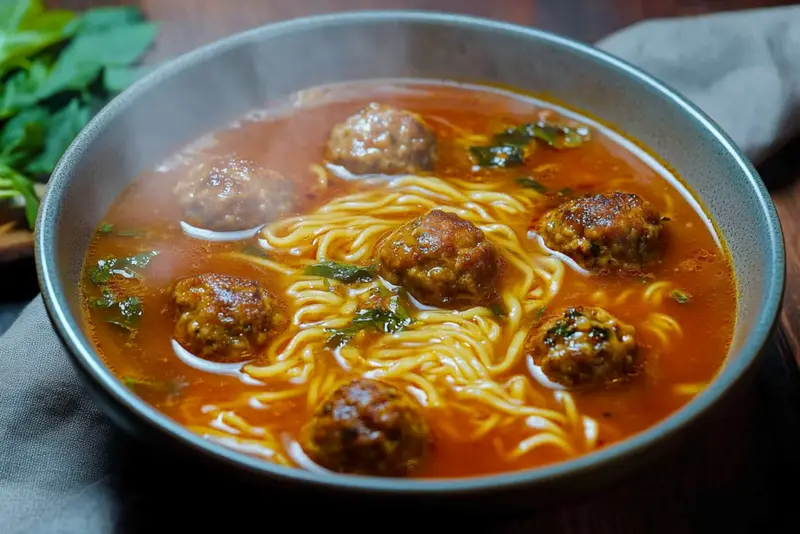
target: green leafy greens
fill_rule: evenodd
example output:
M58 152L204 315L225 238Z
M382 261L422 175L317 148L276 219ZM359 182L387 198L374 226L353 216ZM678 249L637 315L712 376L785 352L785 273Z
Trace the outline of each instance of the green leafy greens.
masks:
M137 254L133 256L118 258L111 256L99 259L94 267L89 273L89 278L92 283L96 285L103 285L110 281L113 276L117 275L127 278L132 278L140 276L141 272L159 252L154 250Z
M125 285L111 282L116 277L127 279L139 278L142 272L159 253L158 251L148 251L131 256L119 258L112 256L107 256L98 260L95 265L88 273L89 280L100 289L100 296L90 301L91 308L103 311L103 321L118 327L132 335L139 328L143 312L143 304L137 296L126 294ZM100 232L109 232L113 231L113 226L107 223L100 226Z
M103 223L98 230L99 233L105 235L110 235L122 237L140 237L146 234L145 233L137 230L129 229L120 230L116 229L114 224L109 223Z
M495 135L495 141L503 144L517 146L526 146L531 142L535 140L542 142L553 148L560 149L578 147L588 140L590 135L589 129L584 126L572 127L560 124L555 124L542 121L528 123L514 128L510 128L503 132Z
M121 380L125 386L139 393L164 396L167 403L174 401L189 384L183 378L164 380L153 380L145 378L130 376L124 376Z
M412 323L412 319L400 301L398 296L394 296L389 299L389 305L385 308L373 308L360 310L355 316L347 327L327 330L331 335L328 340L327 345L333 349L349 342L359 331L369 331L385 333L394 333L400 331Z
M96 299L91 303L93 307L107 310L108 314L105 321L126 330L132 331L138 328L143 312L142 304L139 298L132 296L119 298L111 289L103 288L100 298Z
M529 177L521 177L515 181L522 187L532 189L540 193L544 193L548 191L547 187L542 184L538 181L533 178Z
M590 129L585 126L570 126L541 120L509 128L493 136L494 144L486 146L473 146L469 148L472 159L480 167L506 168L524 165L526 156L531 147L531 143L538 141L556 149L574 148L579 146L590 139ZM531 182L517 181L524 187L532 187L532 183L539 183L531 179ZM540 192L544 191L533 187Z
M67 10L47 10L42 0L5 0L0 3L0 200L14 207L23 206L29 226L33 228L38 210L40 193L35 182L46 182L65 150L98 109L117 93L123 90L145 72L142 67L134 65L152 44L157 32L157 25L144 21L140 11L133 7L105 7L89 10L80 14Z
M372 280L374 276L372 267L363 267L350 264L341 263L330 261L326 261L320 263L307 266L304 271L304 275L324 277L347 283L362 282L366 282Z
M688 303L691 299L691 295L683 291L679 290L674 290L668 295L679 304L684 304Z
M469 149L472 156L477 165L484 167L497 167L504 168L518 166L524 164L524 155L522 150L519 146L513 145L498 145L494 146L474 146Z

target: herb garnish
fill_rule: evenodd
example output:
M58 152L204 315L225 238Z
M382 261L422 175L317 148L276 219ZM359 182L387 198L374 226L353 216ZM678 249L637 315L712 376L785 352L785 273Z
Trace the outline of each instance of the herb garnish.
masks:
M507 312L503 309L501 305L497 303L495 303L490 306L490 309L494 316L499 317L505 317L507 316Z
M374 278L373 267L365 267L349 264L330 261L326 261L316 264L307 266L304 271L305 275L322 277L336 280L347 283L362 282L370 281Z
M145 233L140 231L131 229L119 230L115 230L115 225L111 223L104 223L98 228L98 233L106 235L113 235L121 237L140 237L145 235Z
M587 126L573 127L561 124L549 123L544 120L511 128L495 136L496 142L517 146L525 146L535 140L542 142L553 148L560 149L577 147L589 140L590 132Z
M668 295L679 304L685 304L689 302L691 298L691 295L683 291L679 290L674 290Z
M34 186L35 180L45 181L68 146L97 110L115 94L124 89L142 73L141 69L131 67L151 45L157 32L156 24L144 22L140 10L132 7L105 7L89 10L80 15L65 9L47 9L42 0L7 0L0 3L0 197L24 206L28 225L33 228L39 205L39 193Z
M112 290L104 287L101 292L101 297L92 301L92 307L107 310L108 314L105 320L106 322L127 330L131 332L138 328L143 313L143 309L141 300L135 296L120 297Z
M520 147L515 145L505 145L502 144L493 146L475 146L469 148L471 154L477 165L484 167L494 167L505 168L524 164L524 156Z
M125 386L136 391L146 391L159 393L166 396L166 400L170 402L181 393L184 388L188 386L188 383L182 379L160 380L152 380L139 377L125 376L120 379Z
M388 308L372 308L359 311L347 327L327 330L331 335L326 343L329 348L336 348L349 342L359 331L372 331L384 333L397 333L412 323L412 319L400 301L398 295L390 298Z
M139 276L141 272L159 252L155 251L143 252L129 257L117 258L112 256L108 256L98 260L96 265L89 273L89 280L96 285L102 285L106 283L115 275L123 276L125 278L133 278Z
M515 180L521 187L532 189L540 193L544 193L548 191L547 187L546 187L538 181L530 177L522 177Z

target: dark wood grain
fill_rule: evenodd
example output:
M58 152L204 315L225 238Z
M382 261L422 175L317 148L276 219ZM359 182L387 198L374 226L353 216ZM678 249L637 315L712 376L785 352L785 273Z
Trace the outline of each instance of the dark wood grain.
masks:
M800 476L800 381L794 360L800 347L800 180L800 142L782 151L760 169L771 190L783 224L788 258L788 283L779 332L752 386L710 419L690 441L664 460L618 486L583 501L520 520L471 525L466 531L515 533L528 532L558 533L711 532L798 532L800 527L789 528L799 493L794 483ZM273 21L311 14L345 10L402 8L457 12L539 27L589 42L643 19L699 14L717 11L794 4L788 1L740 0L377 0L143 0L139 3L150 18L163 22L158 44L147 60L155 63L231 33ZM93 6L126 3L91 0L66 0L49 4L81 9Z

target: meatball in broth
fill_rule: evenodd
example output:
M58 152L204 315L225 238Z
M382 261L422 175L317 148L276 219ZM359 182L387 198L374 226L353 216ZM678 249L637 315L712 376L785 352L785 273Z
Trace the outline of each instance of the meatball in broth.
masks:
M635 328L619 320L603 309L578 307L565 310L561 315L544 324L529 342L529 351L535 363L552 382L568 388L581 388L601 386L624 380L638 373L641 366L638 358Z
M272 333L285 323L285 318L280 302L256 281L245 278L213 273L206 273L181 279L174 285L173 297L177 318L174 330L175 340L185 349L196 356L216 362L235 362L254 357L270 338Z
M500 258L496 248L475 225L452 213L437 210L433 210L399 227L381 242L377 251L378 273L390 283L404 287L415 299L426 305L450 308L460 308L489 303L496 295L496 285L500 272Z
M570 257L582 267L592 271L623 271L636 272L644 269L660 255L664 232L662 219L654 207L638 195L615 192L581 197L564 203L547 213L539 224L539 231L547 247Z
M328 159L355 174L410 174L432 170L436 154L436 138L430 128L416 115L408 111L395 109L388 106L372 103L332 129L327 146Z
M409 475L423 464L429 452L431 438L427 423L420 409L409 397L393 386L382 382L364 379L356 379L340 387L321 403L305 431L304 449L315 462L328 469L342 473L396 477Z
M184 212L184 221L197 228L215 231L237 231L255 228L290 213L294 207L296 195L294 183L279 173L245 160L233 158L215 158L199 166L175 186L174 193L178 203Z

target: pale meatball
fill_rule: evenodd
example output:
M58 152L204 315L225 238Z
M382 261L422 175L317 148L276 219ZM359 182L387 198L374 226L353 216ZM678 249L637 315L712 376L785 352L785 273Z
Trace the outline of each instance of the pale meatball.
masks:
M331 162L342 166L354 174L411 174L432 170L436 155L436 138L428 126L415 114L383 105L372 103L332 129L327 146L327 157Z
M274 171L237 158L216 158L196 168L173 189L177 201L183 212L183 220L192 226L213 231L234 231L255 228L288 214L294 209L297 195L296 187L293 181Z

